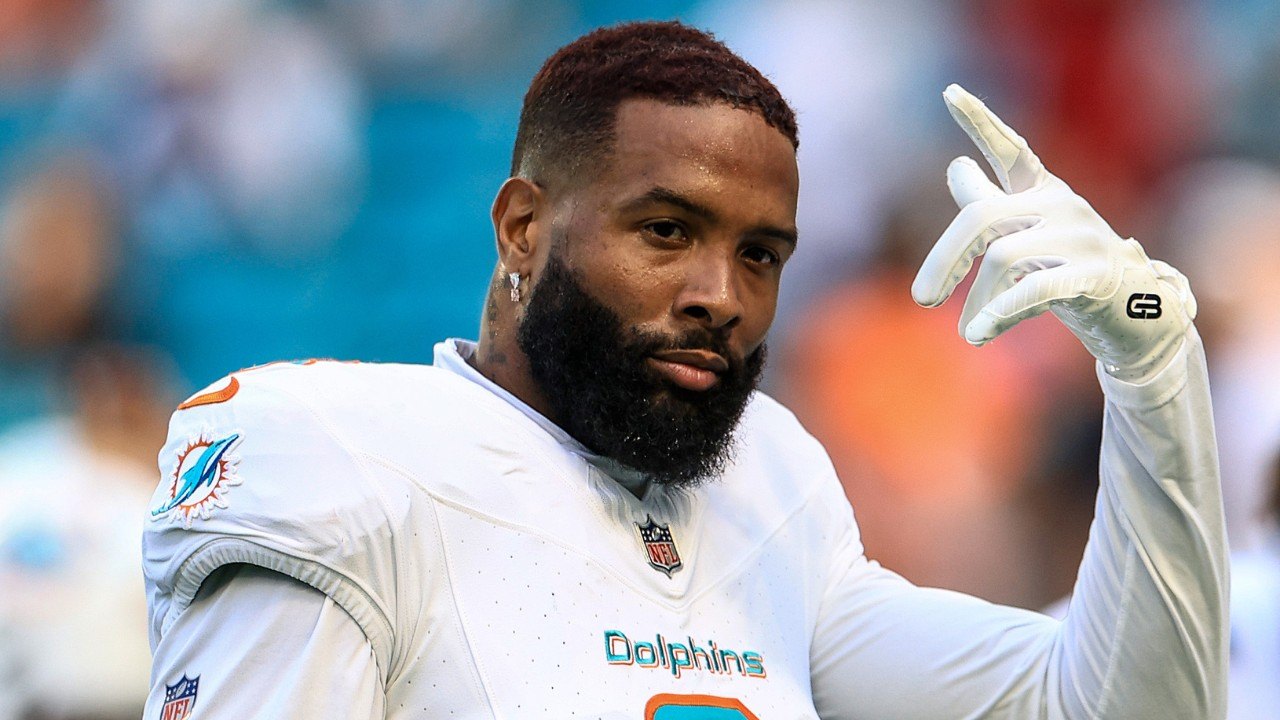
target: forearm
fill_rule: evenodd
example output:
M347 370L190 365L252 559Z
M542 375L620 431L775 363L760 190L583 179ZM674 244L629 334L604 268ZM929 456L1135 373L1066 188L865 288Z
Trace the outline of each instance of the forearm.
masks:
M1167 369L1147 383L1132 386L1100 373L1107 399L1097 511L1070 610L1061 629L1051 681L1062 684L1052 695L1064 709L1085 710L1088 717L1225 717L1227 646L1227 556L1217 457L1203 349L1194 329L1189 329L1186 344Z
M1108 401L1098 512L1066 622L944 591L918 588L865 560L855 539L841 558L815 633L811 668L815 700L824 718L894 717L927 719L1094 720L1101 718L1221 718L1224 712L1226 648L1226 561L1216 462L1202 351L1194 337L1165 372L1141 387L1106 380Z

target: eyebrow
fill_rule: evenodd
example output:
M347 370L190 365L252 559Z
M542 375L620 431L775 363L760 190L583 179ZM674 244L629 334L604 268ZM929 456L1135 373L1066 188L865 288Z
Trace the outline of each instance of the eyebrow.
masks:
M624 209L630 210L651 204L664 204L674 206L684 210L705 220L713 222L717 220L718 216L713 210L690 199L674 190L659 186L655 186L642 195L626 203Z
M622 209L631 210L650 204L664 204L680 208L709 222L715 222L719 217L713 210L696 202L674 190L660 186L655 186L642 195L625 203ZM747 234L773 238L795 246L798 241L797 233L792 230L767 225L763 225L751 229Z

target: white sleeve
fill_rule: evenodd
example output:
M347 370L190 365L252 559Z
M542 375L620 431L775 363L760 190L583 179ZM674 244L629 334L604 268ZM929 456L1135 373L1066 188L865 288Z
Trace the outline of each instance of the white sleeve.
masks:
M144 718L160 718L168 690L186 679L198 680L191 716L202 720L261 719L351 720L384 717L385 699L372 647L359 626L341 607L319 590L284 575L251 565L228 565L211 575L196 597L164 635L155 650L150 691Z
M812 683L816 705L823 718L989 718L1070 720L1088 718L1225 718L1227 654L1227 556L1216 451L1203 350L1193 328L1171 366L1143 386L1127 384L1098 372L1107 398L1101 461L1101 485L1089 541L1068 615L1062 623L1034 612L999 606L953 592L916 587L864 557L851 514L847 520L841 554L822 603L812 647Z

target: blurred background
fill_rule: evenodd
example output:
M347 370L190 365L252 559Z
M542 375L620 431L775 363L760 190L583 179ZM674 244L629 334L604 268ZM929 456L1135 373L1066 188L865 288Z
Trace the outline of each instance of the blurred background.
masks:
M1093 509L1102 404L1090 357L1051 317L1026 323L988 348L972 349L957 336L958 301L930 313L913 305L908 292L916 267L954 213L942 172L952 156L975 153L945 111L939 92L955 80L980 95L1119 231L1183 270L1193 282L1211 365L1235 573L1233 717L1273 717L1280 698L1280 548L1274 514L1280 432L1280 33L1280 4L1267 0L897 0L652 0L643 3L573 0L0 0L0 719L138 718L147 688L148 661L138 539L168 415L179 400L232 370L277 359L324 357L429 363L432 343L447 336L474 337L494 252L487 207L506 173L523 91L543 59L592 27L634 18L678 18L712 31L774 80L798 111L801 130L801 249L787 268L767 384L829 448L857 512L869 554L918 583L947 587L1034 609L1069 594Z

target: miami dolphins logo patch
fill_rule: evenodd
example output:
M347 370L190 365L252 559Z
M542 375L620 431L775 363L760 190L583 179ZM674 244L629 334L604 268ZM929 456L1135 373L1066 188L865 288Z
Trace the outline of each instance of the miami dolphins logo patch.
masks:
M149 512L153 521L166 518L189 527L195 518L208 519L215 509L228 507L225 497L231 487L241 483L235 472L237 461L232 452L242 436L238 432L219 439L203 434L187 442L177 456L177 460L166 487L162 485L158 492L160 503Z

